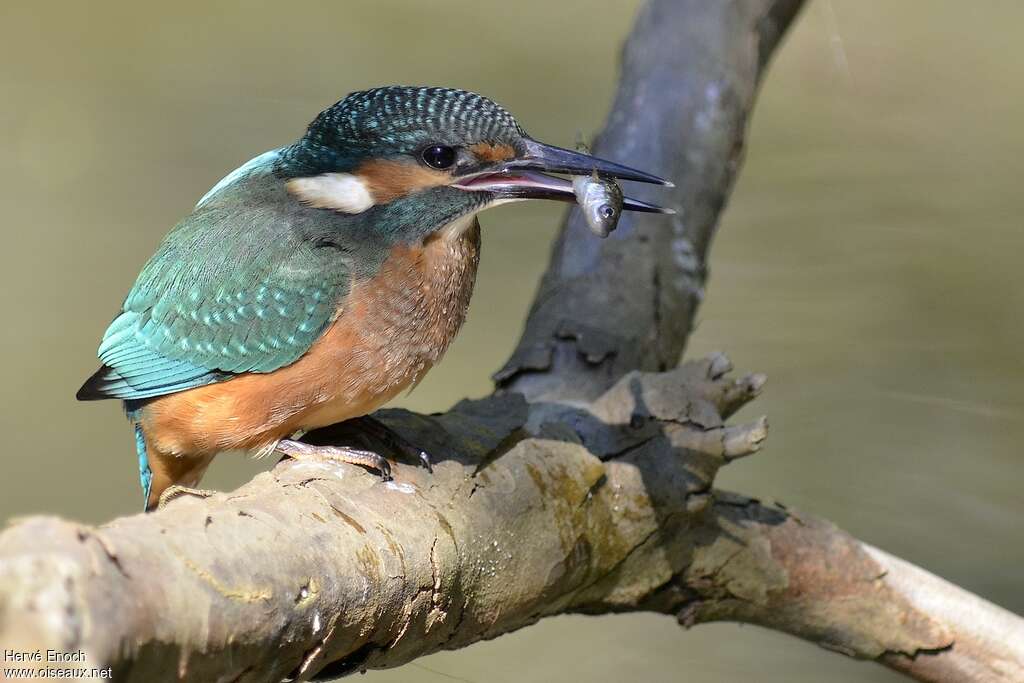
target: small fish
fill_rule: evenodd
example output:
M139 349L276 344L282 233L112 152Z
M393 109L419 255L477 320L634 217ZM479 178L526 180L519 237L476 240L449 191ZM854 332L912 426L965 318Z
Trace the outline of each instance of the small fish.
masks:
M623 191L614 179L601 177L595 172L589 176L573 176L572 183L574 192L587 224L593 233L605 239L617 226L623 207ZM589 147L580 139L576 146L578 152L589 153Z

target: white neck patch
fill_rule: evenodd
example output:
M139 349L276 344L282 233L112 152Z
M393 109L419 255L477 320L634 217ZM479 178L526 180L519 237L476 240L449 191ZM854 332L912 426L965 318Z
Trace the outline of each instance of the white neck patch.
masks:
M291 179L287 183L288 190L304 203L317 208L331 209L345 213L353 214L360 213L375 205L375 200L365 183L357 175L346 173L326 173L316 176Z

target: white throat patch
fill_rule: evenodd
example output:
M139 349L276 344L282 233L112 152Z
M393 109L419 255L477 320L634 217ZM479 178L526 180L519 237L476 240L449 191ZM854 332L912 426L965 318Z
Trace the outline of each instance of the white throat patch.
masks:
M474 224L479 211L474 211L457 219L441 228L438 232L441 234L442 238L448 241L454 241L460 239L465 232Z
M287 189L302 202L316 208L331 209L345 213L353 214L360 213L370 208L376 203L366 184L357 175L346 173L326 173L316 176L291 179L287 183Z

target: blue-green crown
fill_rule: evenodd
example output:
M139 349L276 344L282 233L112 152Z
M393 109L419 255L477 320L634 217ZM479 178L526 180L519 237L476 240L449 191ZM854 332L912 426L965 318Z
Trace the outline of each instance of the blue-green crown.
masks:
M392 155L413 153L426 144L466 145L482 141L515 142L526 135L512 115L497 103L479 94L457 89L430 87L389 86L352 93L319 114L309 126L304 136L286 155L290 174L316 173L331 170L347 170L368 155Z

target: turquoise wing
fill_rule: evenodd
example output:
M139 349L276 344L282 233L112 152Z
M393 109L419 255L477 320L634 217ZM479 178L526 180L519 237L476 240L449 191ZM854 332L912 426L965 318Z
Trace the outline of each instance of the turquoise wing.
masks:
M349 288L349 267L342 252L318 247L287 222L289 218L269 208L201 207L174 229L145 266L118 315L106 331L98 355L104 366L79 390L79 398L145 399L196 387L247 372L266 373L288 365L303 355L329 324Z

